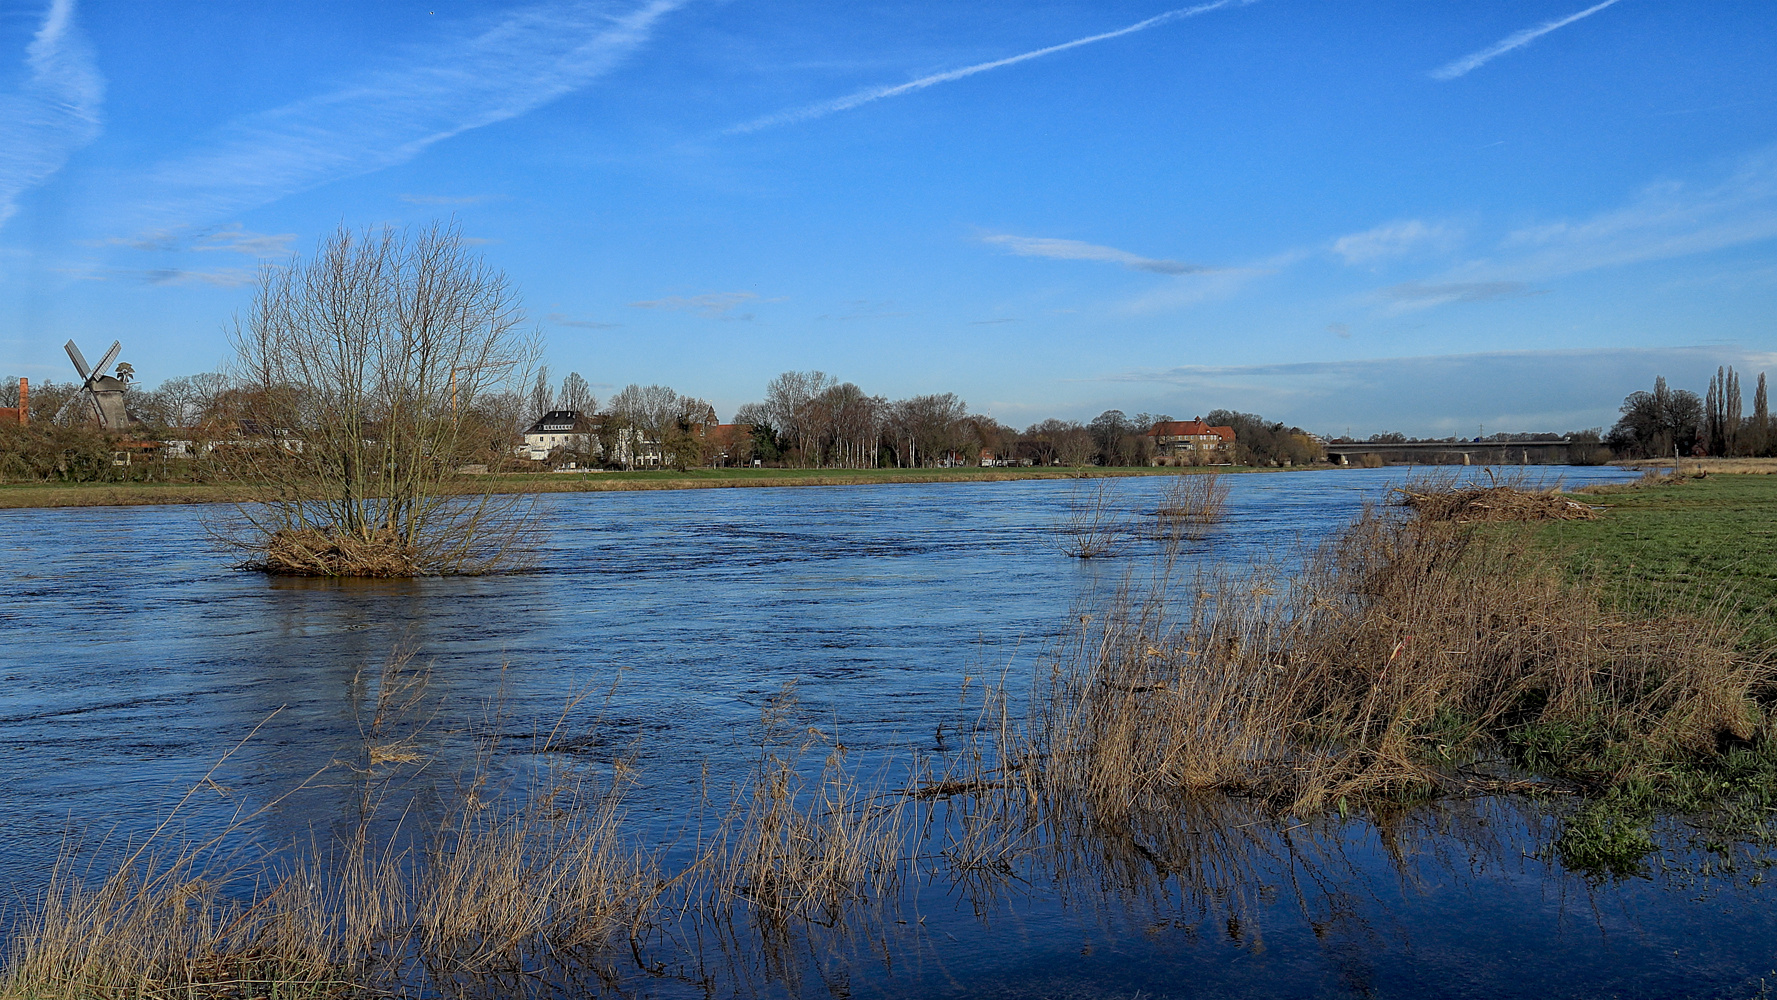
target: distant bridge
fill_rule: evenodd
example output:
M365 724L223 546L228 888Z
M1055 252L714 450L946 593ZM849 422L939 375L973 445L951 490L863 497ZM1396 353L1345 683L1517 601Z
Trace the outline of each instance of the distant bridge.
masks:
M1330 443L1325 446L1329 461L1335 464L1362 464L1365 455L1373 455L1387 463L1478 465L1553 465L1570 464L1569 444L1564 441L1528 442L1458 442L1378 442Z

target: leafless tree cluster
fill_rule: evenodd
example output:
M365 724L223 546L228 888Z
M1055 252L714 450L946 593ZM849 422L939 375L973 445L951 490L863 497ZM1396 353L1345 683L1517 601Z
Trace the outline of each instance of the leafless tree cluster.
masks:
M1008 450L1015 433L985 416L969 414L966 403L952 393L922 395L892 402L883 396L868 394L851 382L842 383L821 371L788 372L775 377L767 387L765 401L742 406L734 419L754 428L762 457L804 467L866 468L888 465L914 467L947 464L974 464L982 447L998 453L1002 447Z
M258 488L241 510L249 530L238 542L260 554L268 569L320 575L355 575L354 562L363 556L380 567L377 573L482 571L502 564L523 528L524 503L516 498L461 494L457 469L509 446L510 428L491 424L482 402L511 406L499 395L517 390L535 357L535 339L519 331L524 314L504 276L470 253L455 227L436 224L416 232L340 229L324 240L313 257L263 268L249 314L236 325L237 367L232 401L243 435L226 450L235 477Z
M1719 367L1702 398L1687 390L1671 388L1664 377L1656 379L1653 390L1634 392L1623 400L1620 419L1604 439L1617 454L1638 457L1671 457L1675 455L1760 456L1777 454L1777 434L1773 433L1769 411L1766 373L1760 372L1754 385L1751 416L1746 416L1739 374L1730 366Z
M660 461L678 468L706 464L711 457L711 442L707 431L719 422L713 407L705 400L678 393L669 387L660 385L642 386L631 384L613 396L601 425L605 453L622 458L631 467L648 454L655 454Z

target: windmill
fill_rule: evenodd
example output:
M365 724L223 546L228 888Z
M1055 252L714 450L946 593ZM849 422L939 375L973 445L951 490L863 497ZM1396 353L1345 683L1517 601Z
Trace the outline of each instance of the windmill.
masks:
M121 350L121 342L115 341L97 366L89 368L83 355L72 339L64 345L73 366L84 381L82 389L87 394L94 415L101 427L108 430L121 430L129 425L124 403L125 381L105 374L105 370L111 365Z

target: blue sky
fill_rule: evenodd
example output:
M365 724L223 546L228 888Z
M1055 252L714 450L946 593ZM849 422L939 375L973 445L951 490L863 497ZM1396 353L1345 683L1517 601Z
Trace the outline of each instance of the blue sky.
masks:
M147 383L225 364L228 321L249 302L254 268L311 247L332 226L419 223L450 216L520 288L556 376L579 370L603 396L626 382L658 382L712 400L725 417L781 370L818 368L890 397L955 390L976 410L1019 425L1050 415L1087 419L1109 406L1187 416L1231 406L1333 433L1564 429L1610 424L1623 395L1660 375L1700 390L1717 364L1777 369L1777 4L1451 0L1166 3L822 3L695 0L553 3L0 0L0 369L40 379L72 376L59 345L72 336L93 354L115 337Z

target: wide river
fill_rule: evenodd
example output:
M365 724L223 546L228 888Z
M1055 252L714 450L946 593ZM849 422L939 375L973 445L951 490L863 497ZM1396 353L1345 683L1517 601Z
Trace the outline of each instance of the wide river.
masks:
M1006 673L1014 690L1075 609L1142 568L1143 553L1083 562L1059 552L1055 528L1083 487L1069 480L1028 482L555 494L539 499L543 544L535 571L496 577L389 582L277 580L235 569L205 531L216 510L177 506L0 511L5 578L0 610L0 876L16 901L38 888L70 831L116 843L145 834L220 758L231 755L179 815L195 834L264 805L359 744L365 711L361 674L403 648L431 667L426 741L440 753L463 752L470 732L502 729L518 740L558 720L634 750L642 782L631 811L669 820L684 813L706 768L719 785L752 762L762 702L793 682L803 716L859 747L932 747L959 717L963 679ZM927 920L889 951L808 957L809 979L755 984L768 991L897 996L1761 996L1762 976L1777 984L1777 919L1761 876L1704 872L1676 858L1647 877L1589 882L1546 859L1546 823L1502 805L1424 819L1407 843L1358 821L1327 834L1300 859L1257 862L1223 892L1251 891L1266 913L1262 929L1202 920L1202 900L1086 901L1036 885L982 907L940 890L919 902ZM1336 530L1406 475L1386 468L1232 476L1227 521L1190 551L1197 560L1284 560ZM269 843L345 820L352 795L343 783L317 782L252 821ZM1151 510L1163 484L1157 478L1116 481L1119 504ZM1627 477L1616 469L1535 469L1572 485ZM1461 821L1468 833L1443 837L1437 825Z

